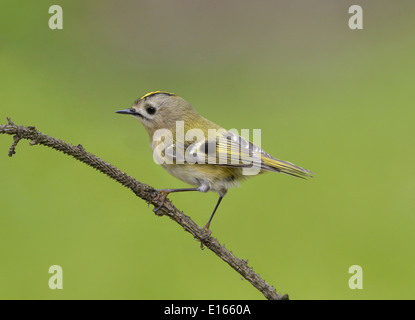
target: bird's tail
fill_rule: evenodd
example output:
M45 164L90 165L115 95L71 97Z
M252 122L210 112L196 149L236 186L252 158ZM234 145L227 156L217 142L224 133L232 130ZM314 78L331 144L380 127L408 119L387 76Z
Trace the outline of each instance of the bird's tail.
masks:
M262 163L263 161L262 169L270 171L282 172L283 173L301 178L305 179L308 178L313 177L314 173L308 170L295 165L289 162L273 158L274 157L262 157Z

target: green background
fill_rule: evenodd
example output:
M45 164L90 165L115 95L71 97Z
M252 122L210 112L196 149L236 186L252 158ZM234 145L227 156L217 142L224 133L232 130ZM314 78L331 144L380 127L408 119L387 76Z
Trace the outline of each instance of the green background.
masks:
M186 187L153 162L147 133L134 118L117 115L113 111L130 107L133 101L149 91L164 90L176 93L192 103L202 115L226 128L262 129L262 147L277 158L287 160L318 173L316 178L305 181L281 174L271 173L253 178L227 194L212 224L213 236L240 257L245 259L268 282L294 299L415 299L415 241L414 160L415 74L414 1L357 1L192 1L1 1L0 7L0 123L5 123L8 115L16 124L33 125L42 132L74 144L78 144L141 181L157 188ZM155 216L146 203L115 182L67 156L42 146L29 147L27 140L20 143L13 159L6 156L13 138L1 135L0 143L0 299L264 299L261 294L209 250L201 251L197 242L168 218ZM173 203L201 225L206 222L217 199L216 193L172 194ZM364 30L350 30L348 7L360 3L364 13ZM48 7L57 3L63 7L63 30L50 30ZM48 268L55 264L63 267L63 290L50 290ZM348 285L350 265L360 265L363 269L363 290L351 290Z

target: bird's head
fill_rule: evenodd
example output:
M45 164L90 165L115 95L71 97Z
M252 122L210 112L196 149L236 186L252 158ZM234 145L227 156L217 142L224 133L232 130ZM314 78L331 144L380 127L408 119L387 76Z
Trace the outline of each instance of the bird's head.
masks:
M137 118L143 125L149 133L151 135L155 130L162 129L168 129L173 131L176 127L176 121L185 121L190 118L194 118L197 114L196 110L187 101L176 95L168 92L160 91L155 91L147 94L135 101L131 108L117 111L115 113L124 114L128 114Z

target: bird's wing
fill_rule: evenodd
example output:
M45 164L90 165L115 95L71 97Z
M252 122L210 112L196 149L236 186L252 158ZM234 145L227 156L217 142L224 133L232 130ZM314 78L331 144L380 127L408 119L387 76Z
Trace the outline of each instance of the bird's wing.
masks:
M225 131L218 134L216 138L212 139L206 139L189 143L180 143L176 141L166 149L166 156L175 162L180 163L189 163L208 164L227 167L244 168L251 168L255 166L259 169L257 173L262 170L280 172L302 178L312 177L312 172L286 161L276 159L248 140L231 131Z

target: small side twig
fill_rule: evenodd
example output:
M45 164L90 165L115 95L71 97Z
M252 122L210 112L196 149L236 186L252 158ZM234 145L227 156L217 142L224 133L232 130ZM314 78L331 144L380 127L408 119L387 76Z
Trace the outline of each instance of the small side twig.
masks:
M13 137L13 141L14 141L9 149L8 156L11 157L16 153L15 149L18 143L21 139L18 135L14 135ZM8 123L9 125L14 126L16 125L12 122L11 118L7 117Z
M18 143L21 139L18 135L13 136L13 138L14 141L9 149L8 156L11 157L16 153L15 149Z
M86 151L82 145L74 146L65 142L41 133L33 127L16 126L9 117L7 125L0 125L0 134L7 134L13 136L13 143L10 148L8 154L11 158L16 152L15 149L20 140L25 139L30 140L30 145L40 144L64 153L94 168L128 188L135 194L149 204L159 207L162 203L162 194L150 186L140 182L115 167L92 154ZM282 295L276 292L275 288L262 279L252 268L248 266L248 261L237 257L230 251L220 244L218 240L212 237L206 237L206 232L201 228L188 216L174 206L171 201L167 199L157 213L159 215L166 215L181 226L188 232L192 234L194 238L199 240L205 246L212 251L248 281L268 299L273 300L283 300L288 299L288 295Z

